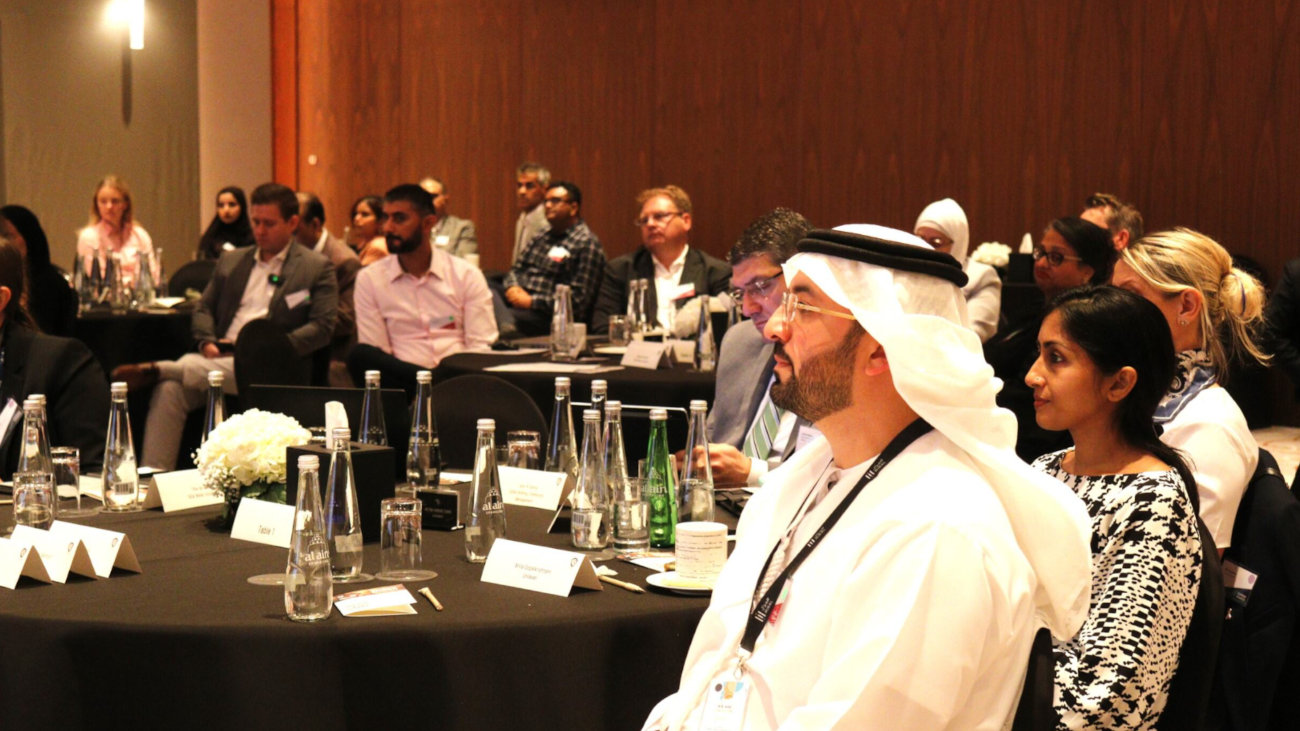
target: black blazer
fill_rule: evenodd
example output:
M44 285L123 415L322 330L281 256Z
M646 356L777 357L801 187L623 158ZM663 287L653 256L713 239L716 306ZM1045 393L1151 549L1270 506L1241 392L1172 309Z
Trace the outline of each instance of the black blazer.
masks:
M21 440L22 402L29 395L39 393L47 397L47 419L51 446L74 446L79 448L82 473L99 469L102 463L109 404L108 382L100 366L86 346L77 340L41 334L13 323L7 323L3 329L4 366L0 391L0 410L12 399L15 403L15 417L7 424L0 424L0 476L9 480L18 462Z
M628 282L633 279L643 278L651 280L646 304L648 313L656 313L657 305L654 264L652 256L647 247L641 246L634 252L608 261L593 314L590 331L597 334L607 332L609 315L626 313ZM687 252L681 279L681 283L693 282L697 294L717 295L727 290L730 284L731 268L727 263L709 255L692 245ZM673 323L665 323L669 328Z
M1234 523L1232 543L1223 557L1256 574L1257 580L1244 608L1234 598L1234 589L1224 586L1228 611L1223 627L1217 673L1222 706L1216 701L1213 715L1223 729L1300 729L1300 703L1293 694L1300 685L1300 635L1296 622L1300 619L1300 502L1292 495L1271 454L1261 448L1258 467L1244 495Z
M337 321L338 301L338 285L333 265L328 258L296 243L290 243L288 253L281 269L282 282L272 296L267 317L285 330L297 354L304 356L328 345ZM226 252L218 261L211 279L193 316L191 332L198 343L215 342L225 333L237 312L259 249L255 246ZM293 298L293 307L289 306L288 298Z

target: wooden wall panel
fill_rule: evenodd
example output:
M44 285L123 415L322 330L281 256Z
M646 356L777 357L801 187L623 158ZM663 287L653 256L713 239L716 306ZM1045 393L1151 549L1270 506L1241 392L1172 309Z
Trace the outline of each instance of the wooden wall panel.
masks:
M1105 189L1136 201L1152 228L1190 224L1220 238L1230 249L1255 255L1275 277L1284 259L1296 253L1292 232L1300 228L1300 145L1300 1L951 0L946 2L824 0L691 3L681 0L570 2L532 0L456 3L443 0L356 0L297 4L297 166L302 184L323 193L335 229L352 198L431 171L443 175L453 194L453 210L477 221L487 268L505 266L513 218L512 167L534 157L584 187L587 217L613 256L637 245L629 199L642 187L671 181L683 185L696 201L696 244L721 256L750 219L772 205L791 205L821 225L869 220L907 228L929 200L953 195L970 214L973 239L1012 242L1061 215L1077 213L1086 194Z

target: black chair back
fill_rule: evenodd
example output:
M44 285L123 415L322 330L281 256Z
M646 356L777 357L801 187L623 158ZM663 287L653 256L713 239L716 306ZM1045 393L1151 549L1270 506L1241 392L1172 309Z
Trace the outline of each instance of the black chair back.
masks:
M1050 630L1041 627L1036 634L1031 647L1024 687L1013 720L1012 731L1054 731L1058 720L1053 702L1054 690L1054 662Z
M240 330L236 342L234 356L235 376L239 394L246 393L249 387L255 384L272 385L308 385L311 381L311 360L298 355L283 329L271 320L262 318L249 322Z
M361 419L365 390L358 388L336 388L305 386L267 385L253 385L241 394L241 400L247 407L285 414L294 418L304 427L322 426L324 422L325 403L338 400L342 404L355 434ZM409 403L406 395L401 389L381 389L381 400L389 444L395 451L395 476L401 481L405 481L405 458L409 440L410 420Z
M171 296L184 297L187 289L191 289L201 293L205 290L212 277L216 264L216 260L196 260L184 263L172 275L167 284L167 293Z
M1198 731L1206 727L1205 722L1215 681L1215 673L1224 617L1224 592L1222 570L1215 544L1203 522L1196 518L1202 544L1202 574L1196 603L1187 634L1180 650L1178 667L1172 680L1166 705L1156 724L1157 729L1171 731Z
M486 375L461 375L436 384L433 390L433 407L443 465L453 469L469 469L473 467L477 420L481 418L493 418L496 422L496 437L498 445L504 445L507 432L515 430L530 430L540 432L543 448L547 442L548 434L546 419L527 392L500 378Z
M1237 731L1272 728L1300 728L1300 703L1292 693L1300 684L1300 572L1300 503L1291 493L1274 457L1266 450L1260 448L1258 466L1241 501L1233 527L1232 544L1226 551L1223 560L1256 575L1252 589L1225 587L1226 611L1217 675L1218 686L1210 717L1217 727Z

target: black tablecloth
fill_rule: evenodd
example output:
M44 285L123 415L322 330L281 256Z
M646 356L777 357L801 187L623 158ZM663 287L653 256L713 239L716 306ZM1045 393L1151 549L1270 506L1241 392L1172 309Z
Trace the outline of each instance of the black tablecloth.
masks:
M114 313L104 310L95 310L78 315L75 325L75 337L85 343L96 357L107 374L120 364L175 359L192 349L191 311L183 310Z
M658 369L620 368L616 370L593 374L568 374L572 381L572 394L575 401L585 402L590 400L590 382L596 378L608 381L608 397L628 405L671 407L687 410L692 399L704 399L712 405L715 388L714 372L703 373L684 367ZM459 375L483 373L501 378L525 390L549 421L553 409L555 373L539 372L485 372L486 368L506 364L547 361L546 355L509 355L474 353L460 353L444 359L434 372L435 384ZM625 447L631 462L645 457L648 437L648 425L645 412L624 411ZM673 449L684 448L687 436L685 416L673 414L669 422L669 441ZM581 439L581 416L575 409L575 427L577 438ZM618 365L618 357L612 357L592 364Z
M465 562L461 532L424 531L424 562L440 576L427 583L447 608L438 613L421 597L415 616L346 619L337 613L319 624L296 624L285 619L282 588L248 585L247 576L284 570L286 550L234 540L208 526L217 508L170 514L99 515L87 523L128 533L144 571L95 581L73 576L66 585L46 585L23 579L16 590L0 589L0 727L11 729L133 725L148 728L290 728L621 729L638 727L655 702L675 689L690 639L707 600L655 593L637 595L609 585L599 592L578 589L567 599L480 583L481 566ZM567 535L542 535L547 516L541 511L510 507L507 512L511 539L567 548ZM620 561L609 562L621 578L643 585L647 571ZM378 566L378 545L365 547L366 569ZM374 583L336 587L336 592L383 585ZM12 521L6 506L1 523Z

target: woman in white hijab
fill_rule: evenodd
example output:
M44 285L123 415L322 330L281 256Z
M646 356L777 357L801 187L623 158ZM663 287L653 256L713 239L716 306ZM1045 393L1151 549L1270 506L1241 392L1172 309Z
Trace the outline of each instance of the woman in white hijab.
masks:
M963 209L952 199L946 198L928 205L919 216L914 227L914 233L938 251L950 254L961 263L968 277L968 283L961 289L966 300L969 326L984 343L996 332L1000 315L1001 295L1001 280L993 267L968 259L969 238L968 221Z

